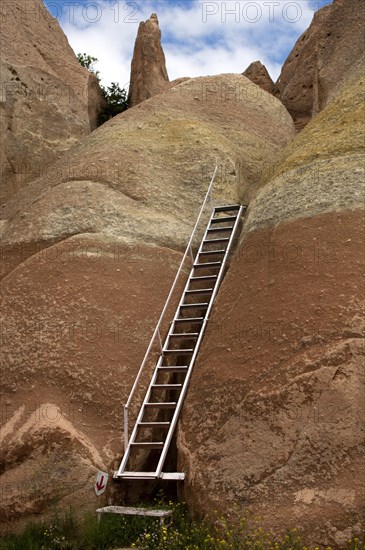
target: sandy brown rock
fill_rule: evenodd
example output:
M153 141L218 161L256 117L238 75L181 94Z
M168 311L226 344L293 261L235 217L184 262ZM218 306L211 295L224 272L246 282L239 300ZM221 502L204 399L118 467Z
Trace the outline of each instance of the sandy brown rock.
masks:
M364 42L363 23L365 16L365 4L360 0L337 0L331 4L324 7L315 14L311 25L298 40L284 65L280 76L276 84L279 90L281 99L293 117L296 124L297 130L303 128L313 116L322 110L331 94L351 66L356 63L364 52Z
M17 199L2 209L2 242L3 268L5 273L33 252L75 234L90 232L131 239L135 242L150 242L182 251L187 241L216 163L221 162L215 188L215 201L250 201L257 189L262 170L274 160L279 150L293 135L294 129L290 116L279 101L239 75L222 75L188 80L134 108L128 110L101 127L66 155L43 176L18 193Z
M13 2L5 2L1 10L1 36L0 61L1 83L0 112L0 128L2 136L0 154L2 184L0 198L1 203L7 202L21 187L44 172L49 164L55 161L68 149L90 133L97 126L97 118L103 102L101 90L96 77L80 65L57 21L49 14L41 0L17 0Z
M63 476L65 487L60 489L54 504L62 506L75 499L79 510L97 506L92 487L97 467L113 471L122 455L123 425L123 407L189 236L217 160L223 160L217 179L215 201L237 201L240 195L254 196L263 168L275 159L279 150L294 133L292 119L280 102L240 75L222 75L218 77L185 80L165 93L145 101L108 122L67 153L40 178L26 186L2 211L2 255L5 277L2 285L3 349L1 397L7 408L7 416L2 425L2 433L8 433L2 446L3 480L9 487L9 493L2 503L2 516L17 525L36 513L45 514L55 509L50 502L54 478ZM40 494L36 499L27 485L22 498L15 483L25 484L25 473L40 486ZM52 426L34 420L44 415L58 418ZM51 468L55 451L63 458ZM44 473L44 481L40 483L40 467Z
M129 94L129 102L132 107L153 96L163 91L169 81L169 79L166 68L165 56L161 44L161 32L159 26L158 19L156 14L152 14L150 18L145 22L140 23L134 49L131 67L131 72Z
M19 522L53 515L56 506L72 506L79 511L94 511L101 501L95 497L93 486L96 470L112 471L117 466L115 459L120 458L123 448L123 407L177 269L182 254L164 248L145 245L131 245L99 235L86 235L72 238L32 256L2 282L1 307L2 342L1 391L2 420L0 435L1 484L3 488L0 515L2 522ZM131 419L142 396L138 393L131 409Z
M276 223L284 219L294 218L304 212L314 215L327 211L340 210L346 208L357 208L363 205L363 184L365 171L363 166L365 130L363 123L364 104L363 100L365 79L363 77L365 58L363 57L354 67L325 110L316 117L306 128L306 132L292 140L279 156L277 161L263 172L260 184L263 188L255 203L255 215L249 215L244 231L248 231Z
M358 118L363 105L364 81L361 65L351 74L336 97L284 150L278 163L262 177L263 188L251 203L239 246L218 297L192 379L178 436L180 467L188 473L184 496L193 509L212 516L215 509L235 508L242 517L250 511L267 528L283 534L286 528L299 528L308 544L343 548L351 536L361 536L364 530L364 403L364 297L362 276L364 271L363 148L363 126Z
M273 93L275 85L268 72L265 66L259 61L255 61L249 65L249 66L242 74L256 84L261 88L270 93Z

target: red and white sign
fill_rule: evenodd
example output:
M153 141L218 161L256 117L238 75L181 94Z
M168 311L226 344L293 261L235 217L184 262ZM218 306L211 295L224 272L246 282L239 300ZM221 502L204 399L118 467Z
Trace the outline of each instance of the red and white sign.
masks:
M105 491L107 485L108 479L108 474L102 471L98 470L94 487L96 495L97 496L98 496L102 495Z

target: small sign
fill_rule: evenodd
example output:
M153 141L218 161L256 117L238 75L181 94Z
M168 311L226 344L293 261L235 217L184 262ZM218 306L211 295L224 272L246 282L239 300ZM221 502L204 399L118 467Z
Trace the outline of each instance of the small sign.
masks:
M98 470L94 487L96 495L97 496L98 496L102 495L105 491L107 485L108 479L108 474L102 471Z

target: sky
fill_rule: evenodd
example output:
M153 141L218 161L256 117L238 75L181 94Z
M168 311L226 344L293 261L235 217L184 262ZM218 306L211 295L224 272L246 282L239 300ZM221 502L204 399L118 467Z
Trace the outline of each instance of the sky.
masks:
M242 73L252 61L261 60L275 81L278 77L282 65L298 38L309 26L315 12L332 0L226 0L43 0L50 13L57 18L75 53L86 53L98 59L93 68L99 72L104 87L115 81L122 87L128 87L130 75L130 65L139 23L149 18L152 13L157 13L162 34L162 44L165 54L167 68L170 80L187 76L191 77L233 72Z

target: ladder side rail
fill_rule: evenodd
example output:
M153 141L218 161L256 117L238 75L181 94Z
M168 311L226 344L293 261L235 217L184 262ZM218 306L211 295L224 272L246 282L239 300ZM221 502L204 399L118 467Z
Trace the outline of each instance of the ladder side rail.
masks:
M129 458L131 449L130 442L133 442L136 436L138 428L138 423L142 420L144 413L144 406L149 400L151 393L151 387L157 378L158 368L161 364L163 360L163 354L161 354L155 368L141 407L135 424L131 436L126 444L123 459L118 470L117 476L121 474L125 471ZM163 345L164 349L170 337L174 330L174 321L178 316L180 311L180 307L184 301L186 291L189 287L190 283L190 277L193 272L193 268L192 268L182 294L172 322L170 324L169 330ZM205 230L204 235L200 244L196 258L202 249L210 226L212 217L214 216L214 212L213 212ZM201 331L204 330L202 325ZM155 477L158 477L157 472Z
M229 240L227 246L223 259L222 263L213 292L211 298L206 314L206 318L209 319L210 312L213 306L214 301L217 294L224 275L224 269L226 265L231 248L240 222L242 213L245 208L244 206L240 206L238 213L237 218L232 229L232 232Z
M241 206L238 213L236 221L232 229L232 233L225 253L219 273L202 326L201 331L197 340L195 349L190 362L189 367L179 398L170 427L169 431L166 438L164 447L162 451L156 471L158 477L160 477L173 435L175 431L176 427L185 398L188 389L188 385L192 374L194 364L204 335L210 312L214 302L215 297L219 289L220 284L223 277L225 267L228 257L240 220L241 215L243 210L243 206Z
M215 169L203 202L196 222L191 235L179 268L172 286L156 326L152 337L137 375L124 408L124 441L125 449L127 448L129 439L128 434L129 429L128 424L128 412L130 404L135 392L146 363L154 343L157 335L159 335L159 330L166 311L176 286L185 261L188 254L190 254L192 249L191 246L198 226L205 207L211 192L218 169L218 165L216 165Z
M171 322L169 331L165 343L173 332L173 328L174 322L178 317L180 312L180 306L184 303L186 292L189 288L191 283L191 277L194 271L194 266L192 268L183 291L177 308L172 322ZM204 235L202 239L197 253L195 259L198 257L201 252L204 245L204 241L206 240L207 234L211 224L211 221L214 215L214 210L205 230Z
M189 368L186 375L180 394L179 398L170 427L165 442L164 447L161 454L158 465L156 469L157 477L160 477L166 459L167 453L169 449L171 441L175 431L185 397L188 389L188 385L190 380L195 360L200 347L200 343L203 338L207 322L205 318L202 325L202 326L196 345L195 349L189 364Z
M179 304L174 315L173 320L170 325L170 329L167 336L166 342L173 332L174 328L174 321L178 318L180 311L180 306L184 303L186 292L189 288L191 283L191 277L194 271L194 266L192 268L185 286L180 299ZM197 253L195 259L198 257L202 250L204 245L204 241L206 240L207 234L211 224L211 221L214 215L214 210L205 230L204 235L202 239ZM203 331L203 325L202 328Z
M163 355L160 355L159 359L155 367L152 378L149 384L137 417L135 424L128 442L125 448L123 458L118 470L117 475L122 474L125 470L130 456L131 448L130 443L135 440L140 422L141 422L145 412L145 404L149 402L152 386L155 381L157 377L158 372L158 368L161 364L163 360Z
M164 344L165 345L173 332L174 321L178 318L180 311L181 306L184 302L186 293L189 287L191 282L190 279L191 275L194 269L193 266L189 275L183 291L177 308L174 315L173 320L170 324L170 328ZM206 238L207 234L210 224L210 220L209 220L196 256L197 257L201 251L201 250L203 246L203 242Z

